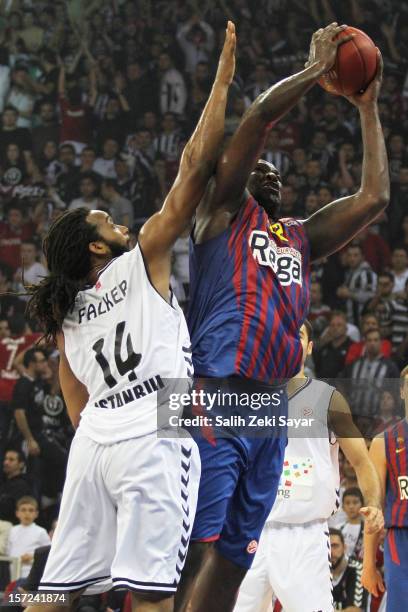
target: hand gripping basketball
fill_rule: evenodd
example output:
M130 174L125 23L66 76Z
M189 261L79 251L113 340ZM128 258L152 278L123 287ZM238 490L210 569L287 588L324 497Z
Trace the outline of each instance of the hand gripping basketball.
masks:
M312 64L317 64L321 70L321 74L324 74L331 69L336 59L337 51L338 47L351 39L353 35L352 34L341 37L337 35L347 28L346 24L339 26L336 21L331 24L318 30L313 34L310 47L308 60L306 64L306 68Z

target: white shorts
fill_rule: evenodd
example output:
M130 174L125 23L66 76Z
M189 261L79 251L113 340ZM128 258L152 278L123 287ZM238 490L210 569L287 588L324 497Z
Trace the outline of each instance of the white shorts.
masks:
M271 604L274 594L282 605L284 612L333 612L333 606L330 564L330 546L327 522L314 521L303 525L266 524L260 539L254 562L241 585L234 612L264 612L272 610Z
M159 439L156 432L146 436L130 439L111 445L101 445L84 436L76 436L72 443L60 511L50 553L39 588L44 591L74 591L85 588L88 594L101 593L113 587L170 594L175 592L185 560L196 508L200 471L200 461L197 446L191 438L171 439Z

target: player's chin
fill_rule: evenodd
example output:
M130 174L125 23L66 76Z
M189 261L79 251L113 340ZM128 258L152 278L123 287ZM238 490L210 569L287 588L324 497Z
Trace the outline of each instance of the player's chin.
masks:
M281 200L280 195L268 193L262 194L262 198L260 198L259 202L266 212L270 218L275 218L279 217L281 206Z

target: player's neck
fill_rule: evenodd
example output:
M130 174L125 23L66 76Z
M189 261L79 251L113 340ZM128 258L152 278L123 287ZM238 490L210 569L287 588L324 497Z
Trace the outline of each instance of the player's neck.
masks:
M298 389L304 385L307 378L304 371L303 366L300 371L291 379L289 381L287 387L287 391L289 396L293 395Z
M112 257L107 257L102 260L98 259L98 261L97 262L93 262L91 269L88 275L87 279L89 283L94 284L97 282L99 275L102 269L111 261Z

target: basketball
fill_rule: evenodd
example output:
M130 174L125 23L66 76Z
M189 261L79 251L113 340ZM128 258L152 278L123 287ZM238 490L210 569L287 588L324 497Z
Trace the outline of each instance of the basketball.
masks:
M353 27L349 26L337 35L343 37L354 34L353 38L338 47L336 60L331 70L320 78L319 83L326 91L335 95L352 95L365 90L375 76L377 68L377 50L375 45L371 38L362 31Z

